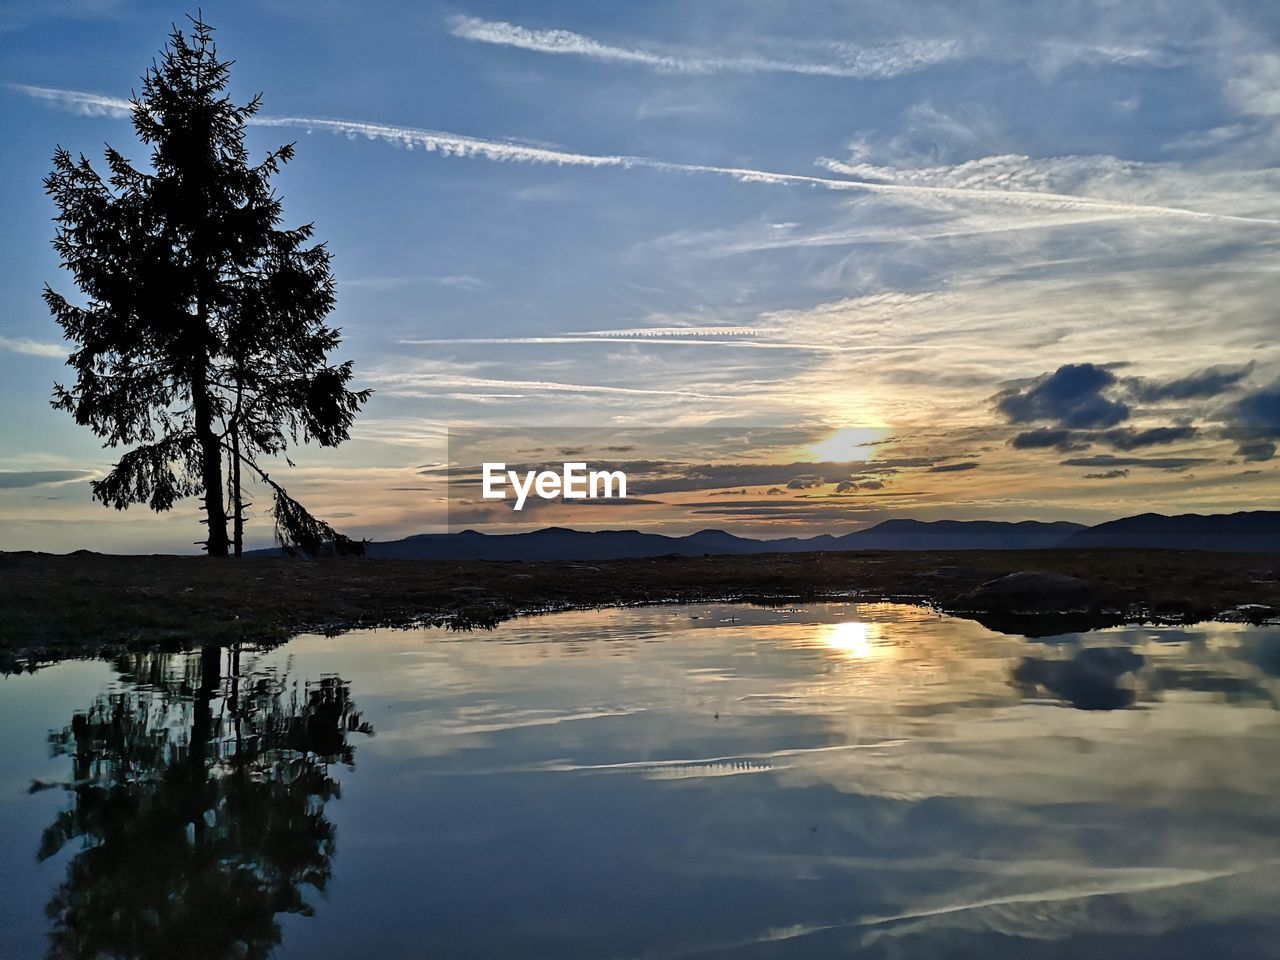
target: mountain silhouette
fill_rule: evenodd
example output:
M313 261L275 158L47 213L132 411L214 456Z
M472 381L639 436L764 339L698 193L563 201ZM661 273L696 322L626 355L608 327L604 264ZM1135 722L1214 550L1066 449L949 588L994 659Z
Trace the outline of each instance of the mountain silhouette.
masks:
M1104 523L1075 532L1062 545L1073 548L1116 547L1213 550L1247 552L1280 552L1280 511L1252 511L1220 515L1185 514L1173 516L1148 513Z
M838 535L757 539L738 536L723 530L707 529L682 537L630 530L582 531L558 527L511 534L485 534L471 529L456 534L420 534L397 540L367 543L367 555L372 558L516 561L593 561L675 555L690 556L870 550L896 551L1080 549L1121 547L1280 553L1280 511L1259 511L1226 515L1140 515L1089 527L1074 523L890 519L864 530ZM259 555L279 554L277 549L250 551Z

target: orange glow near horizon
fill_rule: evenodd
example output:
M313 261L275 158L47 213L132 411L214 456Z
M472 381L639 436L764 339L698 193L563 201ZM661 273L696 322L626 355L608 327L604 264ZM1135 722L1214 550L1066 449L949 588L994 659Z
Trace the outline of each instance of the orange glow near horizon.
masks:
M825 439L810 445L806 452L819 462L855 462L870 459L875 451L872 444L883 436L885 432L882 428L857 427L844 427L836 430Z

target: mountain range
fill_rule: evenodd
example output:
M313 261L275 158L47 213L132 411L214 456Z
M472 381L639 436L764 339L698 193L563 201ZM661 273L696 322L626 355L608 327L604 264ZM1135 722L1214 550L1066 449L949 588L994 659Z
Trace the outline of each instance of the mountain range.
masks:
M671 555L689 556L863 550L994 550L1127 547L1252 552L1280 552L1280 511L1257 511L1220 515L1186 514L1172 517L1151 513L1089 526L1067 522L938 521L928 522L906 519L888 520L867 529L846 534L759 540L710 529L679 537L629 530L580 531L554 527L516 534L486 534L469 530L454 534L423 534L392 541L368 543L367 555L373 558L530 561L559 560L593 561ZM267 554L278 551L265 550L252 553Z

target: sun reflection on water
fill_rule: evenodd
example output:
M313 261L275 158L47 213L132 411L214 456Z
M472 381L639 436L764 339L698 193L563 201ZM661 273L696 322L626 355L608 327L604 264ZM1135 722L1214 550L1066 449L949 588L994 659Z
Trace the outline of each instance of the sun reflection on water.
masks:
M824 632L820 639L825 647L855 659L879 659L889 656L892 648L884 638L881 624L859 621L844 621L821 626Z

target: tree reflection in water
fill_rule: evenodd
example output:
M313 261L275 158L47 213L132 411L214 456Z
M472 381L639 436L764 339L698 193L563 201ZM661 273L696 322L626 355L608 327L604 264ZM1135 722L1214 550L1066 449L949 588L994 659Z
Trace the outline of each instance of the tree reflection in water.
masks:
M50 733L52 754L71 758L73 802L43 834L38 856L47 860L73 841L80 845L47 908L52 924L50 958L112 957L211 960L264 957L282 940L277 913L311 914L306 888L323 892L331 876L336 828L325 816L325 804L341 790L331 766L355 764L351 733L373 734L351 701L347 684L335 675L300 684L279 671L254 666L252 652L212 645L192 654L131 654L116 661L124 689L103 694L64 729Z

